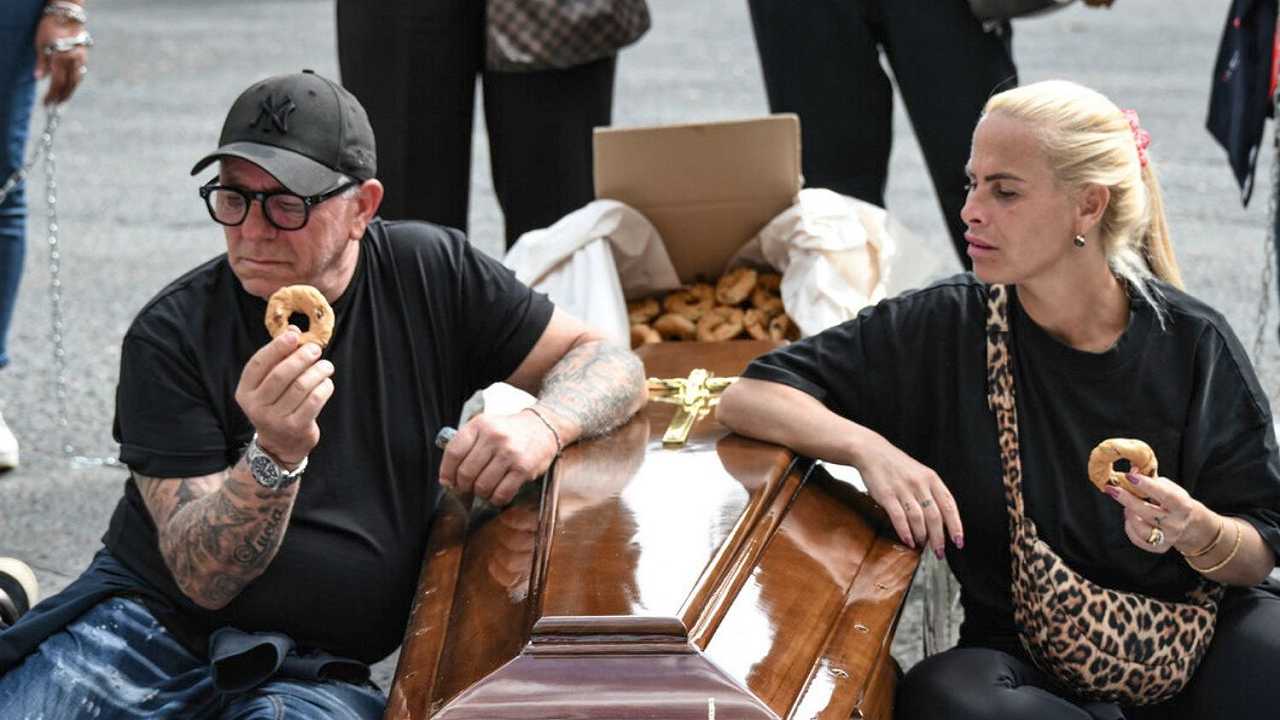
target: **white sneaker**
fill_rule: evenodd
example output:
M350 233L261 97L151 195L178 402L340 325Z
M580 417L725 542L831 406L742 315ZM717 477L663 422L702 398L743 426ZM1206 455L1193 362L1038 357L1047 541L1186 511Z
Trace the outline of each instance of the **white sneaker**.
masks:
M7 425L2 415L0 415L0 471L11 470L17 468L19 464L19 448L17 439Z

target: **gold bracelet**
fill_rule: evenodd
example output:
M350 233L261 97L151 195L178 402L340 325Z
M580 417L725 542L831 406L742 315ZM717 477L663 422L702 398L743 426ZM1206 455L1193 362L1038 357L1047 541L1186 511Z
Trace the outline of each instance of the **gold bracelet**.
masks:
M1233 560L1237 554L1240 548L1242 540L1242 528L1240 522L1233 522L1237 530L1236 536L1233 547L1231 551L1224 560L1208 568L1199 568L1187 559L1187 564L1194 570L1202 574L1208 574L1214 572L1223 568Z
M1223 536L1226 522L1225 518L1220 524L1217 532L1210 543L1201 549L1193 553L1182 553L1185 558L1197 558L1202 556L1213 550Z

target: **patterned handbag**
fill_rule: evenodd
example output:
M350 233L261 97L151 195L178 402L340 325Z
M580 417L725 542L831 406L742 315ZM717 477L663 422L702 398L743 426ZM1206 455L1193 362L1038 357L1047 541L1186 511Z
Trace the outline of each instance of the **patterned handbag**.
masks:
M620 49L638 40L650 28L650 15L646 0L486 0L486 68L501 72L522 72L573 67L614 55Z
M1185 687L1204 656L1214 635L1218 604L1224 591L1221 585L1205 579L1180 602L1163 601L1140 594L1113 590L1100 586L1077 573L1040 538L1034 521L1026 515L1023 502L1017 418L1011 362L1007 287L994 284L987 289L987 371L988 403L996 417L1011 540L1013 613L1022 643L1037 666L1082 698L1132 706L1158 703L1173 697Z

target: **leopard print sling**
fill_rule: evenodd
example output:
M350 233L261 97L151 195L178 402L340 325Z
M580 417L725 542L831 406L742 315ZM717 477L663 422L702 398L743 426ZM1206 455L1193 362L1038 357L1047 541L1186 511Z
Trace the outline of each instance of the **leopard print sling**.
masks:
M1222 585L1205 580L1181 602L1166 602L1139 594L1106 589L1075 572L1039 537L1035 523L1024 511L1016 408L1010 350L1007 287L993 284L987 291L987 373L988 403L996 418L1011 542L1013 607L1022 644L1039 667L1083 698L1135 706L1167 701L1183 689L1202 660L1212 640Z

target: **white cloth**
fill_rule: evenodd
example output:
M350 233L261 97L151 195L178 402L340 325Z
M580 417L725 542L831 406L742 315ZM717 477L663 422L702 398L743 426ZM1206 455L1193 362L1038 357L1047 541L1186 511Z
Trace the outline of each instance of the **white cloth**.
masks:
M799 193L796 202L767 225L728 262L730 267L740 264L767 265L782 272L781 293L784 305L804 336L808 336L852 318L864 307L885 297L890 264L896 252L896 242L888 230L888 214L877 206L823 189L806 189Z
M909 254L918 244L881 208L828 190L808 189L799 192L796 203L777 217L727 262L726 269L742 264L776 268L783 276L781 291L786 308L806 337L853 317L862 308L907 285L925 279L939 266L935 258L913 256L891 286L889 268L903 245ZM549 228L524 233L503 260L523 282L546 294L557 304L619 344L630 345L625 300L680 288L679 279L657 231L639 212L617 201L597 200L566 216Z
M630 331L625 302L626 297L642 297L678 288L680 281L655 227L637 211L617 201L597 200L565 216L549 228L525 232L502 261L525 284L548 295L553 302L624 347L630 347Z

